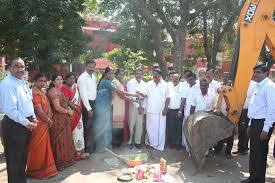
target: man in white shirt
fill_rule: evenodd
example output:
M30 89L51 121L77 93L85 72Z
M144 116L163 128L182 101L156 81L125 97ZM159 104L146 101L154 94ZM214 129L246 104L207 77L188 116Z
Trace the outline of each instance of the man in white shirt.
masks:
M215 95L217 94L217 90L221 87L221 83L213 79L214 77L214 69L210 67L208 68L207 69L205 75L208 80L209 84L209 91L215 94Z
M204 69L200 69L198 72L198 81L201 81L199 80L205 78L206 72L206 70Z
M258 64L253 68L254 72L253 78L257 83L257 85L248 107L248 118L250 119L249 126L247 131L250 138L250 144L249 167L250 177L247 179L240 182L244 183L253 183L251 182L263 183L265 182L266 164L268 149L268 144L274 127L273 125L275 121L275 85L273 81L268 78L269 71L268 67L264 64Z
M249 138L247 135L247 131L249 120L249 119L247 116L248 110L248 106L252 97L257 84L255 81L251 80L247 91L247 95L245 101L238 125L238 147L237 151L233 152L233 154L239 154L239 153L243 155L247 154L248 150L249 150L248 145Z
M168 82L166 83L173 85L173 76L175 73L175 71L169 71L168 76Z
M165 140L166 120L166 116L168 109L168 105L170 100L168 84L163 80L161 78L162 73L159 69L155 69L153 73L153 78L155 78L147 83L147 108L146 123L146 127L148 135L149 142L151 147L160 151L164 150Z
M188 87L189 86L188 81L187 77L188 79L188 75L192 74L192 71L188 69L186 70L184 70L182 78L182 81L181 81L184 87Z
M191 105L190 114L193 114L194 112L203 111L213 111L215 107L216 96L211 92L208 91L209 85L208 80L206 79L201 79L200 82L200 92L196 92L194 96L192 97L191 101Z
M180 77L178 74L174 74L173 77L173 85L169 85L170 97L170 101L168 106L167 119L167 137L168 143L171 149L175 148L178 150L180 150L181 145L180 141L182 133L182 112L184 104L183 95L183 87L181 83L180 85Z
M195 74L191 72L186 76L188 85L185 86L183 90L184 114L183 124L182 124L183 126L187 118L190 114L191 102L192 98L195 94L195 93L200 91L199 86L199 85L196 81L196 76ZM189 151L187 142L186 141L185 136L183 130L182 133L182 144L185 148L187 152Z
M135 147L139 149L141 148L141 139L143 130L143 126L144 110L142 106L143 106L143 98L139 97L140 98L133 98L134 101L130 103L129 108L129 123L130 135L128 143L128 148L132 149L133 147L133 142L135 146ZM142 79L143 75L143 71L140 69L136 69L135 72L135 77L128 82L127 85L127 91L130 93L134 93L139 92L145 94L146 94L146 84Z
M86 67L84 72L80 75L77 81L78 86L81 99L84 106L83 107L83 117L82 115L84 130L85 150L87 152L92 153L94 150L94 143L92 131L93 131L93 126L94 106L94 102L96 98L97 86L96 82L96 78L94 74L96 64L94 60L90 59L88 59L85 64Z

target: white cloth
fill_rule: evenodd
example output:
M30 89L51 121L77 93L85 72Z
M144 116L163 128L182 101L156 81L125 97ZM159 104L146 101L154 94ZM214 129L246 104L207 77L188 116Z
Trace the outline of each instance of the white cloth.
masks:
M80 151L84 150L85 146L84 139L84 129L83 127L82 114L80 120L78 124L75 128L72 133L74 142L74 144L76 151Z
M96 78L94 74L92 74L92 77L88 72L84 71L79 77L77 81L77 83L79 90L80 94L83 104L87 110L88 111L92 110L91 109L91 107L89 103L89 100L95 100L96 98L97 87Z
M174 84L170 85L169 84L170 97L170 101L168 107L170 109L178 109L180 108L181 100L182 99L184 94L183 95L184 90L183 86L180 82L178 85L174 86Z
M199 84L197 83L191 87L190 86L189 84L188 86L184 88L183 97L184 98L186 99L184 110L184 116L188 117L190 114L191 103L192 97L196 94L194 93L200 92Z
M160 113L147 113L146 118L146 126L148 137L149 142L151 147L152 147L155 149L162 151L164 150L165 141L166 123L166 116L162 116L162 114Z
M195 108L195 112L202 111L210 111L214 110L215 106L216 97L212 92L208 92L207 94L203 96L201 92L198 92L192 97L191 102L191 106L194 106Z
M269 132L269 130L272 126L275 121L275 85L273 81L268 78L265 78L265 79L258 83L250 101L248 109L248 118L250 119L249 126L251 125L251 119L265 119L264 124L263 131L268 132Z
M139 83L135 78L132 78L127 84L127 91L130 93L134 94L138 91L146 95L146 84L142 79ZM137 103L132 103L137 109L139 106L139 104Z
M256 82L252 80L251 80L248 88L247 93L246 99L243 107L244 109L248 109L249 104L252 97L255 89L256 89L257 82Z
M183 130L182 131L182 144L185 148L188 153L189 151L188 143L187 143L185 135ZM184 126L186 120L188 116L184 116L183 122L182 125L182 130Z
M186 81L184 81L180 83L184 86L182 87L189 87L189 83ZM196 81L196 83L197 83L197 82Z
M167 83L169 87L172 86L173 86L173 82L170 81L168 82Z
M146 90L147 96L147 113L155 113L157 114L162 113L163 110L165 106L165 102L167 98L170 98L170 94L169 90L168 85L165 81L161 79L157 86L153 79L147 83L147 92Z
M216 95L217 94L217 90L222 86L221 83L213 79L209 84L209 89L208 90Z
M79 123L77 125L74 129L72 133L74 142L74 144L76 151L80 151L84 150L85 146L84 135L84 130L82 118L82 114L79 121ZM78 89L76 89L76 92L72 100L70 101L73 103L77 105L79 105L79 104L81 100L80 95Z

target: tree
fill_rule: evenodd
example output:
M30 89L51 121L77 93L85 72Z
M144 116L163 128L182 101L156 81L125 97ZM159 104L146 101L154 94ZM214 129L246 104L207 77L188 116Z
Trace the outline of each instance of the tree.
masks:
M154 0L149 1L139 0L126 0L132 8L134 8L139 15L146 22L150 29L152 36L152 41L158 62L165 75L167 73L167 69L165 60L164 55L164 50L162 32L164 30L166 34L170 36L172 40L172 50L173 60L177 71L181 72L184 55L185 40L187 33L187 26L190 21L205 11L213 8L224 1L224 0L203 1L203 2L196 0ZM107 0L102 0L103 3L108 4L112 6L112 10L116 9L118 14L126 7L130 7L122 0L117 1Z
M207 10L212 9L223 2L225 0L207 1L202 2L197 0L193 1L187 0L172 0L168 1L162 0L163 1L158 0L148 1L149 3L146 4L147 1L139 0L127 0L132 3L146 21L150 27L153 35L159 35L158 28L163 26L172 39L173 46L172 49L173 60L175 65L175 69L179 72L181 72L183 60L185 56L184 54L185 42L187 34L187 27L188 23L203 12ZM159 46L159 42L158 39L154 39L155 47Z
M54 63L57 63L64 59L68 62L78 59L79 55L85 50L87 38L82 30L82 27L85 23L80 14L84 9L83 0L40 0L36 1L28 0L1 0L0 17L0 54L6 55L7 57L16 55L24 58L28 63L28 65L39 65L41 70L45 70Z
M203 40L203 45L205 52L206 58L207 56L208 65L215 67L216 67L217 63L216 57L218 51L221 51L222 42L225 35L229 36L234 37L236 36L235 32L234 25L242 7L242 3L239 2L239 0L230 0L222 4L212 11L207 11L202 14L199 18L202 25L200 27L202 28Z
M131 51L129 48L121 47L120 48L116 48L110 52L105 54L104 56L108 59L111 60L115 67L116 68L121 68L125 70L126 77L129 81L129 77L134 73L135 69L139 67L141 64L141 62L143 66L148 66L153 63L144 56L144 52L140 51L136 52Z

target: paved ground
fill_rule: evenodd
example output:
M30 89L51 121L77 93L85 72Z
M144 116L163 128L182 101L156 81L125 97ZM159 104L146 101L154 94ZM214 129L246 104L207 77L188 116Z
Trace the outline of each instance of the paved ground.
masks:
M168 161L168 174L174 178L173 183L238 183L243 178L248 177L248 155L244 156L239 155L230 160L225 159L222 153L212 158L208 158L204 166L204 173L197 173L193 165L191 160L184 151L179 151L166 149L164 152L153 151L153 159L149 159L148 164L159 163L159 158L162 157ZM57 176L47 180L40 180L28 179L28 183L42 183L46 182L53 183L73 183L77 182L82 183L113 183L117 182L116 177L121 173L127 171L127 167L111 155L107 153L100 154L93 154L89 160L78 162L73 166L66 169L62 172L59 172ZM275 160L272 156L273 148L273 143L275 139L275 135L274 133L270 143L270 151L268 155L267 182L271 182L275 183ZM6 183L7 181L6 169L3 152L3 148L0 146L0 183ZM122 148L113 150L116 152L125 153L127 149L123 147ZM143 152L148 151L144 147ZM130 152L135 152L138 150L133 150ZM236 144L234 144L234 149L236 148Z

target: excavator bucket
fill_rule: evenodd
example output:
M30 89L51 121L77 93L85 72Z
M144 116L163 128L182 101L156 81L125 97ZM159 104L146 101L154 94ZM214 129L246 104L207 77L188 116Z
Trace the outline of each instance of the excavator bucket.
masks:
M205 161L205 157L210 147L216 145L219 141L231 136L233 132L234 128L233 124L228 121L226 117L222 113L208 112L196 112L189 116L186 120L184 124L183 129L189 149L191 154L192 159L197 169L197 170L201 171L203 165Z

